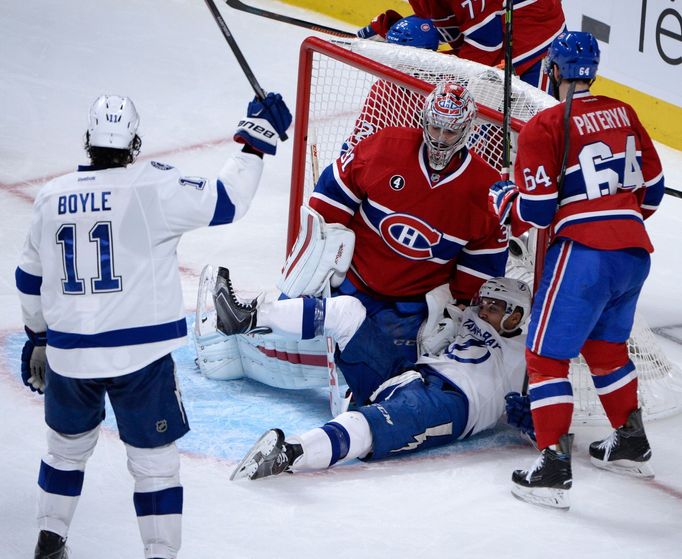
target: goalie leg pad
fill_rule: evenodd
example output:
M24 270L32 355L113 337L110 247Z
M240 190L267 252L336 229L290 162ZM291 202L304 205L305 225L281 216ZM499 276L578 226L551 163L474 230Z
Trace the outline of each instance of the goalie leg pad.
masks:
M233 380L243 378L245 374L239 349L239 335L227 336L219 332L215 332L203 335L195 335L195 346L197 354L197 363L203 375L212 380Z
M301 227L296 242L284 265L281 276L276 285L285 295L291 298L307 295L320 296L331 279L333 286L338 286L343 280L350 264L354 248L355 233L341 224L327 224L319 213L304 205L301 209Z
M328 383L327 356L326 340L322 337L305 340L300 340L269 334L237 335L245 377L273 387L287 389L302 389L326 387Z

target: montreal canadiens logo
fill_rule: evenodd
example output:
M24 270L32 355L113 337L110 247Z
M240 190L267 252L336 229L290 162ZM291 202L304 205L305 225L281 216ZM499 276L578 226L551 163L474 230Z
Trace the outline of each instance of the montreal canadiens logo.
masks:
M379 227L384 242L393 250L404 257L415 260L426 260L433 257L432 247L440 241L442 234L423 221L413 216L405 214L392 214L380 220Z
M400 175L395 175L390 178L389 183L391 190L398 191L403 189L405 185L405 178Z
M463 100L450 95L444 96L438 99L434 106L435 109L440 113L445 115L458 117L462 115L466 108L466 104Z

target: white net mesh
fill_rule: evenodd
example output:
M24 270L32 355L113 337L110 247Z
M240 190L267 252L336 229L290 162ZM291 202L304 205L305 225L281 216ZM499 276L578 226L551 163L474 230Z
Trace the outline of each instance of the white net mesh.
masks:
M424 96L320 53L314 53L307 131L310 144L316 144L320 170L331 163L339 154L344 142L350 147L363 138L386 126L420 127ZM479 115L468 142L470 148L498 169L502 168L502 142L503 72L480 64L422 49L372 41L355 40L351 41L332 41L336 45L431 84L447 79L468 87L478 105L492 109L496 114L493 122L488 116ZM557 103L554 99L514 77L512 89L512 117L524 123L540 110ZM306 163L305 193L309 194L314 186L312 163Z
M307 110L308 117L306 156L303 181L294 188L302 190L302 200L307 199L321 170L337 158L343 146L352 146L363 138L386 126L421 127L421 109L426 94L413 92L390 80L318 52L314 52ZM421 49L365 40L333 41L341 50L356 53L432 85L446 78L468 87L477 103L480 111L467 145L496 168L501 170L503 157L502 136L503 84L504 76L502 71L455 57ZM668 416L682 411L682 372L666 358L643 319L638 315L629 344L630 354L638 370L640 399L645 416L650 419ZM574 423L607 422L606 418L593 386L589 371L583 360L579 359L571 363L571 376L575 399ZM512 85L512 166L515 153L514 141L524 123L541 110L556 104L556 100L514 77ZM518 258L510 257L507 275L523 279L532 284L535 237L532 233L524 245L526 252Z

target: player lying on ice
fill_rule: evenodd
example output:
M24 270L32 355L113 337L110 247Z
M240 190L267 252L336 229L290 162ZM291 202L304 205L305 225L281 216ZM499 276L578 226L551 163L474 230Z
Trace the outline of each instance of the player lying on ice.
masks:
M324 425L297 436L286 438L281 429L272 429L262 435L234 472L231 479L257 479L285 472L328 468L338 462L355 458L376 459L450 443L493 427L504 412L506 394L521 387L525 370L523 325L530 309L531 295L527 283L509 278L493 278L483 284L474 305L462 311L455 305L446 305L446 316L429 340L431 352L421 357L415 365L396 351L390 337L381 330L358 299L348 296L329 298L298 298L259 304L242 304L235 298L226 268L220 268L214 296L219 330L228 335L268 329L277 334L302 339L325 334L337 341L336 358L344 363L344 375L358 405L357 411L346 411Z

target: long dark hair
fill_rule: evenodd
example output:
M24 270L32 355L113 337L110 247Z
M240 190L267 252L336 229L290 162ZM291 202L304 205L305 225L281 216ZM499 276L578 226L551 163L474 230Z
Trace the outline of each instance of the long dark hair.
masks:
M130 148L126 149L110 148L95 146L91 146L89 142L89 132L86 132L84 146L90 160L92 166L100 169L116 167L124 167L133 163L139 154L141 146L141 138L136 134L132 140Z

